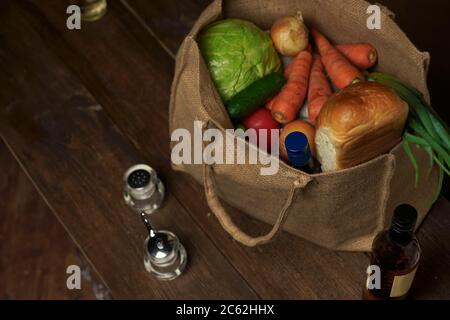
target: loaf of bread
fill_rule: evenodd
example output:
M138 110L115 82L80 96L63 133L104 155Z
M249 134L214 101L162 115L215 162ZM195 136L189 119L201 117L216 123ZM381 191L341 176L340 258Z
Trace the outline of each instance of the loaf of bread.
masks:
M391 89L383 85L371 82L358 82L334 94L326 103L318 116L315 139L317 155L322 167L322 172L327 172L352 167L372 159L388 151L401 141L402 132L404 128L408 113L408 105Z

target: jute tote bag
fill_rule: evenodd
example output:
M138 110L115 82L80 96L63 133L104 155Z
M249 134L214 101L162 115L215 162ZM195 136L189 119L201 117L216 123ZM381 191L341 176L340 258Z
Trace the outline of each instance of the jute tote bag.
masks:
M429 162L428 155L421 149L413 148L421 170L419 184L415 186L413 168L400 143L389 152L359 166L337 172L309 175L293 168L281 161L278 174L265 176L260 174L261 164L187 164L173 165L174 169L188 173L204 186L209 207L224 228L234 239L248 246L254 246L270 241L281 229L332 250L369 251L374 236L388 225L394 208L401 203L411 203L419 211L418 226L430 209L438 188L438 170L433 167L428 175ZM378 70L391 73L422 91L429 100L426 82L429 55L418 51L390 17L382 12L381 30L369 30L366 25L368 3L361 0L245 0L225 1L215 0L204 10L183 42L177 55L175 74L172 86L169 120L170 131L183 127L194 137L194 121L202 121L204 130L212 127L222 130L234 128L216 91L196 42L196 37L201 29L216 20L229 17L250 20L263 29L268 29L276 18L301 10L308 25L314 25L336 43L371 42L379 51ZM222 205L222 200L250 215L271 225L271 229L267 234L254 237L243 232L232 220ZM239 152L237 145L230 150L225 148L224 152Z

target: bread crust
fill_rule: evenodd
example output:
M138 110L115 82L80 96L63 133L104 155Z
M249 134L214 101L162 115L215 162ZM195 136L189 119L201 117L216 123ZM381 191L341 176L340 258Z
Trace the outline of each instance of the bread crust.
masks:
M392 89L377 83L364 81L349 86L333 95L326 103L320 113L317 122L317 131L325 127L331 143L336 148L336 169L348 168L367 161L389 150L401 141L402 132L404 128L408 113L408 105ZM320 146L317 146L319 157L321 153Z

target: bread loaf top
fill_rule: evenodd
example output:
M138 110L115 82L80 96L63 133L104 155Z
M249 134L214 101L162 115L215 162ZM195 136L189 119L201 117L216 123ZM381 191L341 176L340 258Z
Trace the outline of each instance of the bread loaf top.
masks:
M333 170L347 168L369 160L387 151L399 142L408 114L408 105L391 89L378 83L368 82L361 82L351 85L333 95L326 103L319 115L317 122L317 129L321 135L326 135L327 145L334 149L332 153L322 150L322 159L328 169ZM332 156L336 159L323 159ZM320 159L320 150L318 150Z

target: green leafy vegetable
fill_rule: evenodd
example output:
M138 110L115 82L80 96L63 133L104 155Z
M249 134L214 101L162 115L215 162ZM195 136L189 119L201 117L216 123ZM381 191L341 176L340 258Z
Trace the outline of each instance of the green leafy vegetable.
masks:
M237 19L221 20L207 27L198 37L198 43L211 75L213 81L223 101L226 102L233 96L244 89L256 80L261 78L269 73L281 71L281 62L279 57L268 34L250 22Z

